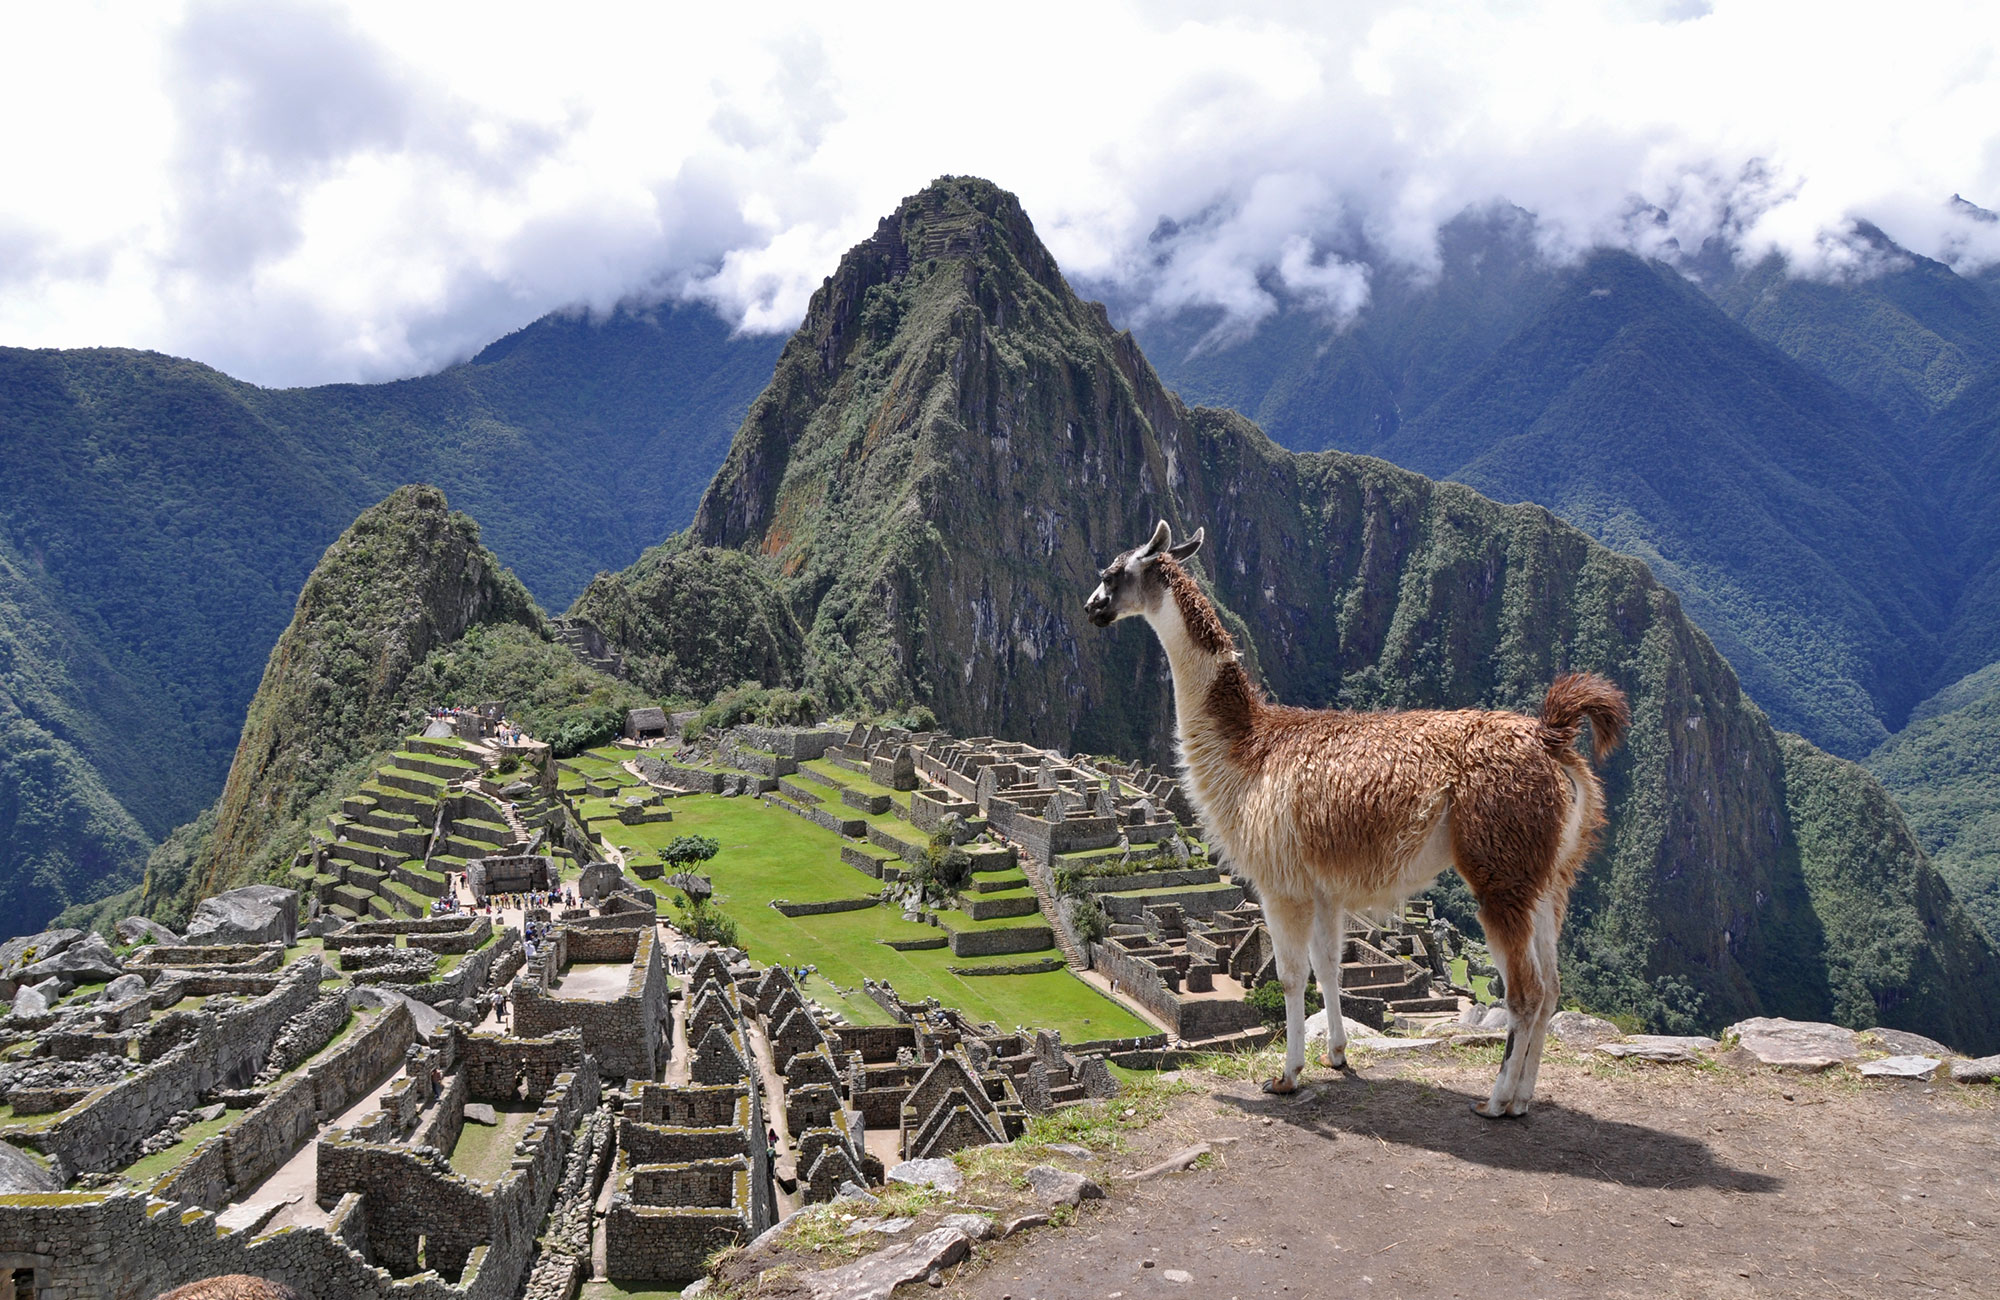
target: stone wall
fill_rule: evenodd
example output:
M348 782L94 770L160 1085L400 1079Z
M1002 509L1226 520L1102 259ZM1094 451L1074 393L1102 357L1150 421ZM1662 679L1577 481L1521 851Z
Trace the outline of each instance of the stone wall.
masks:
M511 1300L521 1265L491 1260L483 1248L466 1259L462 1284L455 1287L432 1275L395 1280L342 1238L353 1235L362 1197L346 1197L337 1207L329 1230L295 1230L264 1235L219 1232L213 1213L152 1211L160 1203L139 1195L59 1194L0 1203L0 1254L30 1259L37 1271L38 1295L69 1300L131 1300L212 1276L245 1273L290 1285L307 1295L342 1296L352 1300Z
M747 1216L738 1208L659 1207L634 1204L629 1197L614 1196L605 1222L607 1262L613 1275L684 1285L703 1275L705 1260L721 1248L748 1240L751 1234Z
M950 936L950 948L955 957L995 956L1038 951L1052 947L1054 943L1053 934L1047 925L1028 926L982 930L953 931Z
M460 1075L466 1079L470 1100L506 1103L523 1096L531 1103L539 1104L560 1075L577 1070L584 1052L581 1032L573 1027L542 1038L527 1038L495 1033L470 1033L461 1028L455 1030L455 1041Z
M773 900L769 905L787 917L809 916L870 909L878 905L880 901L877 897L846 898L807 903L800 903L787 900Z
M652 929L585 930L562 926L546 959L517 978L512 987L515 1032L527 1038L546 1037L568 1027L581 1030L585 1052L596 1058L605 1075L647 1081L655 1076L661 1047L671 1033L669 982L659 955L656 934ZM629 952L631 968L626 994L608 1002L568 999L545 992L546 973L562 961L577 960L577 952Z
M315 1001L323 968L315 958L305 958L279 978L277 987L250 1003L217 1016L199 1015L181 1023L192 1032L144 1069L90 1094L80 1104L47 1126L15 1132L14 1140L61 1161L70 1172L99 1172L120 1169L136 1156L141 1142L160 1130L174 1114L194 1108L203 1094L217 1087L249 1085L258 1073L280 1028Z
M494 1183L482 1183L459 1175L435 1149L366 1143L335 1133L319 1142L318 1195L322 1203L348 1193L359 1193L368 1255L392 1273L408 1275L420 1266L437 1269L447 1280L477 1278L464 1292L497 1298L514 1296L536 1247L536 1238L560 1186L579 1121L596 1108L600 1092L594 1063L587 1059L579 1070L558 1080L524 1134L511 1169ZM308 1294L330 1294L327 1288L315 1284Z
M212 1136L153 1186L153 1195L216 1210L276 1170L314 1136L321 1123L347 1109L397 1067L415 1036L414 1021L406 1006L395 1004L321 1063L283 1081L221 1133Z

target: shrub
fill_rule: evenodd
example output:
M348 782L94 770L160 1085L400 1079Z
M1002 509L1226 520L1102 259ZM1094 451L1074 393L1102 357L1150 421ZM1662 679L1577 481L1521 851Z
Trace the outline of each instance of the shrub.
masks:
M718 696L687 723L683 730L683 739L693 741L709 730L724 730L743 723L767 725L808 725L816 721L821 711L818 700L811 692L774 687L763 687L753 682L744 682Z
M676 909L679 914L678 927L693 939L719 947L730 948L739 947L737 924L709 900L679 895L676 899Z
M1089 896L1070 899L1068 906L1069 921L1078 940L1086 945L1103 941L1109 932L1110 920L1097 901Z
M1285 1003L1283 986L1278 982L1274 980L1264 982L1246 1000L1258 1011L1265 1023L1282 1028L1285 1021ZM1306 991L1305 1010L1308 1017L1324 1007L1323 999L1316 985L1309 984Z

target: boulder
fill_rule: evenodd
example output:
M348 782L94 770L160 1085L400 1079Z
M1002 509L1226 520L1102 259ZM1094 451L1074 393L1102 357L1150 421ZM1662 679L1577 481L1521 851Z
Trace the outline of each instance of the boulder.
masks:
M1074 1206L1084 1199L1101 1199L1104 1193L1096 1184L1078 1172L1065 1170L1049 1165L1038 1165L1028 1170L1024 1177L1039 1203L1045 1207Z
M0 976L14 978L23 967L56 954L83 938L84 931L77 929L51 929L32 935L16 937L0 945Z
M1315 1041L1323 1044L1328 1038L1327 1011L1323 1008L1306 1019L1304 1027L1308 1054L1318 1050L1314 1046ZM1384 1037L1379 1031L1343 1015L1342 1022L1349 1044L1361 1040L1374 1040Z
M994 1237L997 1231L995 1221L989 1216L970 1213L946 1215L939 1223L940 1228L956 1228L972 1241L983 1241Z
M1577 1011L1562 1011L1553 1016L1549 1023L1549 1033L1564 1045L1585 1049L1623 1037L1622 1031L1611 1021Z
M12 1003L12 1014L19 1016L38 1016L44 1014L49 1010L50 1002L37 988L25 987L17 990Z
M1919 1055L1899 1055L1863 1063L1858 1068L1859 1073L1866 1077L1930 1080L1943 1062L1938 1058Z
M800 1279L810 1300L886 1300L898 1285L927 1279L933 1272L959 1262L969 1253L971 1242L966 1233L954 1226L941 1226L905 1243L890 1246L846 1265L810 1274Z
M373 985L355 986L350 997L350 1005L356 1008L386 1008L398 1003L406 1006L412 1014L418 1035L428 1041L438 1034L441 1029L452 1023L448 1017L434 1007L393 990Z
M933 1186L948 1193L956 1192L963 1186L963 1178L955 1163L949 1159L934 1158L905 1161L889 1169L886 1175L888 1180L918 1186Z
M1700 1060L1700 1053L1711 1050L1718 1045L1715 1039L1695 1036L1633 1035L1617 1041L1598 1044L1594 1050L1619 1058L1644 1060L1659 1063L1691 1063Z
M50 977L61 978L70 985L105 982L118 978L123 972L123 964L104 937L93 933L50 956L41 958L15 972L14 977L19 984L37 984Z
M1854 1031L1828 1023L1795 1021L1779 1018L1757 1017L1732 1025L1724 1032L1737 1036L1739 1050L1758 1063L1780 1069L1810 1072L1824 1070L1856 1058L1860 1055L1859 1037Z
M1483 1005L1476 1004L1463 1008L1456 1022L1459 1026L1474 1030L1496 1030L1505 1031L1511 1028L1512 1018L1510 1011L1504 1004L1495 1003Z
M1986 1057L1953 1061L1952 1076L1954 1081L1964 1083L1987 1083L2000 1082L2000 1054Z
M149 941L164 945L179 945L182 938L172 930L148 918L134 915L118 922L113 931L119 943L130 946Z
M106 1001L115 1003L139 996L146 992L147 984L143 977L136 974L125 974L111 981L104 991Z
M1941 1058L1949 1058L1956 1055L1951 1049L1933 1039L1911 1032L1878 1026L1861 1032L1863 1040L1872 1040L1893 1054L1906 1055L1935 1056Z
M271 885L249 885L212 896L198 903L184 940L191 945L246 944L280 941L288 945L296 943L299 896L297 890Z
M0 1142L0 1195L48 1193L60 1190L62 1184L53 1173L29 1155L11 1144Z
M464 1106L463 1117L466 1122L490 1126L497 1124L497 1115L492 1105L484 1103L468 1103Z

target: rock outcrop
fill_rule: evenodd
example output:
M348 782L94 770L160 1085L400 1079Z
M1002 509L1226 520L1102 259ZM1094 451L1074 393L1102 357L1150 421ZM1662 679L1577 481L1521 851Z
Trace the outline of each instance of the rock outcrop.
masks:
M248 885L208 897L197 905L186 935L188 945L251 944L281 941L288 945L296 943L299 891L270 885Z

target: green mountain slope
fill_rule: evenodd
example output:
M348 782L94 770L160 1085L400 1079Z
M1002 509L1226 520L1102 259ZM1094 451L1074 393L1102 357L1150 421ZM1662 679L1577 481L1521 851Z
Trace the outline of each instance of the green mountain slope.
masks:
M1952 682L2000 658L2000 507L2000 368L1970 386L1932 422L1924 436L1923 468L1936 493L1941 524L1956 537L1956 554L1953 575L1959 585L1945 637L1941 682Z
M580 745L604 740L642 698L636 689L583 667L548 635L545 620L519 581L480 543L480 530L470 517L450 511L437 488L409 485L362 513L325 553L302 588L292 621L270 654L262 682L247 714L229 779L213 809L165 843L149 861L141 905L153 914L177 920L201 897L275 873L305 844L307 826L371 771L399 738L419 727L426 708L499 699L534 733Z
M1490 495L1545 504L1614 548L1645 557L1677 592L1777 722L1849 757L1866 755L1923 696L1942 656L1938 641L1947 619L1949 550L1935 527L1907 433L1740 329L1678 275L1623 254L1603 252L1570 273L1548 309L1458 387L1376 449L1397 464L1467 482Z
M1876 228L1863 223L1857 234L1882 267L1878 273L1836 281L1794 277L1776 255L1743 269L1732 265L1726 252L1711 253L1696 261L1695 272L1717 305L1745 327L1803 365L1913 428L1923 423L2000 362L2000 301L1985 287L1954 273L1948 266L1902 249Z
M98 763L136 779L149 764L147 736L119 733L111 721L134 704L98 652L40 591L31 567L0 543L0 909L5 915L46 918L70 904L134 882L150 844L137 819L105 786ZM172 770L156 770L163 788L173 780Z
M1955 893L1991 936L2000 936L2000 662L1995 662L1939 693L1916 710L1909 725L1870 756L1868 766L1895 795L1917 837Z
M1784 741L1741 693L1734 673L1641 561L1612 553L1537 506L1502 507L1470 490L1345 453L1289 454L1234 413L1184 408L1100 307L1076 299L1013 197L979 180L947 179L904 202L826 281L739 432L688 533L662 548L692 570L721 566L723 551L759 557L805 633L803 682L832 704L923 702L949 727L1089 750L1167 756L1172 716L1163 662L1143 628L1090 629L1080 610L1100 564L1163 518L1209 531L1203 567L1274 693L1297 704L1531 706L1557 671L1584 666L1611 674L1634 699L1633 740L1609 767L1614 833L1579 890L1563 953L1569 989L1593 1006L1630 1010L1661 1027L1711 1026L1745 1013L1880 1017L1955 1034L1969 1050L2000 1043L2000 963L1942 886L1867 890L1829 876L1828 863L1862 848L1848 837L1901 821L1887 795L1859 768ZM1822 904L1941 936L1934 956L1951 989L1945 1006L1909 998L1906 968L1830 956ZM1791 803L1834 784L1867 825L1798 820ZM637 599L640 573L601 577L576 607L585 612ZM680 654L640 627L627 653ZM1918 853L1905 873L1920 885L1937 878Z
M775 339L737 339L708 311L685 307L592 320L549 316L438 375L383 385L264 391L188 361L122 350L0 350L0 564L10 593L32 585L33 603L0 596L33 615L28 637L57 644L72 686L56 689L65 717L17 698L13 706L68 746L78 779L97 786L153 839L196 814L220 789L263 663L316 559L359 512L405 481L439 482L479 519L547 601L566 603L599 569L625 563L688 518L778 348ZM18 895L48 900L8 919L8 929L35 929L63 904L112 887L116 873L78 862L40 869L65 885ZM13 888L17 868L0 852L0 895ZM0 771L0 804L29 796Z

